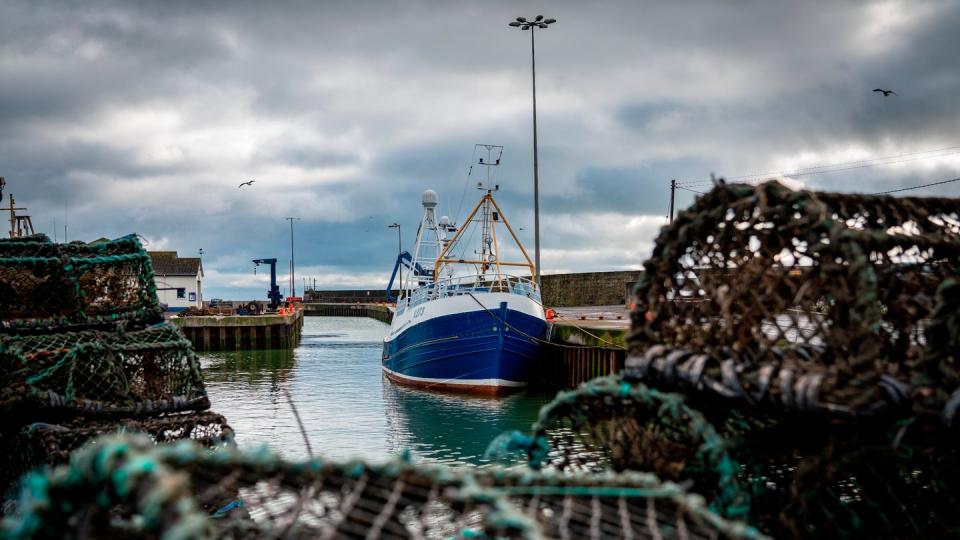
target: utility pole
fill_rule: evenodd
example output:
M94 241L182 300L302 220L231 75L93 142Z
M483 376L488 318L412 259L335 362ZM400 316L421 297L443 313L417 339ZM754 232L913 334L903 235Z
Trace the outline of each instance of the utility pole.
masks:
M294 244L293 221L300 218L292 217L284 218L290 222L290 243L291 247L290 268L290 294L287 296L296 296L295 285L295 267L294 248Z
M676 180L672 178L671 183L670 199L669 212L669 223L672 224L674 217L675 192L676 188Z
M198 281L197 293L197 298L198 306L201 310L203 308L202 291L202 281ZM199 248L198 252L200 260L200 267L202 272L202 257L204 253L203 248Z
M555 23L557 19L545 19L543 15L538 15L531 21L519 16L515 21L508 23L512 27L517 27L525 31L530 31L531 39L531 54L533 109L533 155L534 177L535 249L536 282L539 289L541 283L540 231L539 220L539 193L538 160L537 118L536 101L535 54L535 29L547 29L549 25Z

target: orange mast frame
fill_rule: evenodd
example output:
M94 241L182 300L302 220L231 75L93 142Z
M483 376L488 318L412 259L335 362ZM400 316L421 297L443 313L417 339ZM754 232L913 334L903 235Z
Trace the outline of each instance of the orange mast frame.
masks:
M527 262L516 262L500 261L496 233L495 222L491 219L491 229L494 242L494 249L497 254L497 259L496 263L498 275L500 275L500 266L507 266L527 267L533 276L537 275L535 265L520 242L502 211L490 193L483 196L464 221L464 223L469 223L484 204L489 203L498 213L512 238L523 254ZM480 264L483 271L490 265L489 261L485 261L447 258L448 252L461 236L466 226L459 228L454 236L443 249L438 257L434 267L433 278L434 284L438 281L440 267L446 263Z

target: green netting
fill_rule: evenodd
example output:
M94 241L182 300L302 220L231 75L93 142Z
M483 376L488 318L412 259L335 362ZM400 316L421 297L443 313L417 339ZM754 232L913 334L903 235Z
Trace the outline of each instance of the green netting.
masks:
M641 365L644 377L656 372L659 384L685 383L685 388L706 389L768 408L801 409L826 414L878 414L878 405L901 405L907 396L927 412L940 412L960 383L957 353L960 340L960 279L960 199L912 198L793 191L773 182L757 186L721 185L699 199L660 234L637 289L630 348L635 365ZM654 345L686 349L687 355L669 362L643 363L642 356ZM908 384L910 396L897 395Z
M539 533L546 538L712 538L718 537L757 538L762 536L758 531L739 522L725 520L707 507L705 499L699 495L691 494L677 483L661 480L653 474L634 472L573 473L551 470L540 472L494 468L474 472L473 477L480 486L505 496L521 512L539 526Z
M317 459L296 463L286 462L267 450L243 453L227 447L209 451L187 442L154 448L144 439L110 437L73 454L70 464L31 478L25 483L17 513L2 522L5 538L111 537L146 538L266 537L409 538L749 538L761 537L755 529L726 521L706 509L702 498L687 494L681 487L646 474L569 476L525 471L454 469L437 465L412 464L404 459L376 465L359 461L333 462Z
M0 239L0 328L6 332L110 324L119 321L154 322L160 320L162 313L156 294L150 259L135 235L97 244L55 244L42 235L25 238Z
M136 331L124 331L122 326L110 331L100 330L66 331L53 334L25 335L0 335L0 379L6 382L0 390L0 429L35 421L57 420L70 415L82 414L91 418L108 415L141 415L183 410L202 410L209 406L198 361L189 344L177 328L168 323L161 323Z
M45 465L56 465L68 463L71 452L102 435L112 433L143 433L153 442L161 444L184 439L192 440L204 446L217 446L223 444L233 444L233 432L222 415L210 412L189 412L141 418L125 418L106 421L91 421L82 418L57 424L45 423L33 423L7 436L0 436L0 452L7 460L0 476L0 485L13 485L22 474Z

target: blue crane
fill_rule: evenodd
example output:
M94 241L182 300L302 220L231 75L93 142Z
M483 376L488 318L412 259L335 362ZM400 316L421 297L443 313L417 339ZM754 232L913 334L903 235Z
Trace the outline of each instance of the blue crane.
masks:
M278 308L283 299L280 293L276 277L276 268L277 258L265 258L252 260L255 265L254 271L256 272L256 267L262 264L269 264L271 272L270 284L270 288L268 291L268 297L270 301L269 308L274 310Z
M397 299L392 294L392 287L401 264L413 272L414 276L426 275L426 273L419 263L413 263L412 257L410 253L406 251L402 251L398 256L391 276L386 288L386 296L388 301L394 301Z

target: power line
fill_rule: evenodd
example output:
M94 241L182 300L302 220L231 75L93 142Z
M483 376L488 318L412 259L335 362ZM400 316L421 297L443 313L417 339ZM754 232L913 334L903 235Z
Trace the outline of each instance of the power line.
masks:
M909 187L902 188L886 191L881 192L873 193L873 195L889 194L917 189L934 186L946 184L954 182L960 181L960 177L947 180L925 184Z
M729 177L725 177L726 181L748 180L755 179L766 179L772 177L796 177L830 173L863 168L901 163L939 157L946 157L960 153L960 146L945 148L880 157L862 160L821 165L785 171L775 171ZM687 186L709 185L713 183L708 180L690 181L678 183L676 187Z

